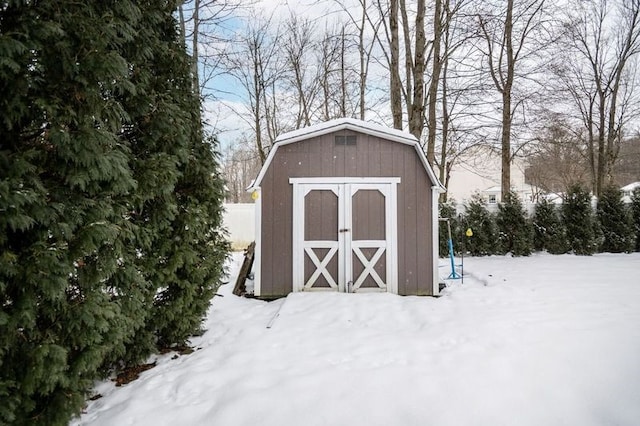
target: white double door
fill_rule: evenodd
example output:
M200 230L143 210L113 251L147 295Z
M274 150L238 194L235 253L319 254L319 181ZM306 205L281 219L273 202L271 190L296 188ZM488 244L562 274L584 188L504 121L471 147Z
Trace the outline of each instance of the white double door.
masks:
M321 178L294 178L290 180L293 185L293 291L381 292L397 292L397 213L397 190L398 178L383 178L365 179L353 178L349 181L320 181Z

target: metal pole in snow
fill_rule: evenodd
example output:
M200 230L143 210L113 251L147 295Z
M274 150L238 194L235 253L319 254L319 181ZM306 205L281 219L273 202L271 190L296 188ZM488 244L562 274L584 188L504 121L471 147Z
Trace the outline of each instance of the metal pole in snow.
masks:
M454 254L452 238L450 223L450 219L448 218L445 220L447 221L448 233L448 245L450 261L451 269L451 273L448 278L451 279L458 279L462 277L457 273L455 269Z
M464 226L461 226L461 227L463 234L462 242L461 259L461 283L464 284L464 253L466 249L464 230ZM460 225L462 225L462 216L461 214L458 216Z

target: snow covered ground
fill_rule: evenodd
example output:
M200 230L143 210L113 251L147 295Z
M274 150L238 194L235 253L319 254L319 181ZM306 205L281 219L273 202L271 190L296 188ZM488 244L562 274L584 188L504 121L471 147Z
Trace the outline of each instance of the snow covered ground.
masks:
M116 388L112 382L99 383L94 390L104 397L88 403L86 413L71 425L221 425L225 426L370 425L640 425L640 253L628 255L603 254L590 257L539 255L523 258L498 257L465 258L466 280L452 282L440 298L394 296L389 294L292 294L288 298L270 303L232 296L230 283L220 288L221 297L214 298L205 326L209 331L191 342L197 350L188 355L169 354L157 357L158 365L130 384ZM230 270L233 284L240 258L237 254ZM265 328L279 311L270 329ZM450 273L444 265L442 275Z

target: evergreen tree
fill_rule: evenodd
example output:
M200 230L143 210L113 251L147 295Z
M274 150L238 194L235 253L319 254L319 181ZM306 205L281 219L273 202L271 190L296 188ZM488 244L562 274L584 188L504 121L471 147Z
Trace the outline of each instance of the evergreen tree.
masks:
M132 36L128 22L136 20L135 5L125 1L117 3L123 8L120 15L112 13L112 7L102 2L81 3L60 0L45 2L4 2L0 9L2 61L0 65L0 142L0 192L0 303L2 307L0 322L0 423L33 424L67 424L70 414L82 408L85 390L92 384L105 357L132 334L128 318L122 316L123 299L135 300L145 282L128 261L124 242L131 230L126 221L126 206L121 200L137 187L128 163L129 151L117 137L126 115L114 96L132 89L126 80L129 70L119 51L123 39Z
M500 246L504 253L510 252L515 256L527 256L531 254L532 250L532 229L526 213L519 198L514 192L510 191L499 205L496 221Z
M596 252L597 244L597 232L595 220L591 203L591 197L588 191L578 184L570 187L562 208L562 218L567 234L568 248L576 254L581 255L590 255Z
M475 256L481 256L499 253L499 248L494 216L487 210L486 203L478 194L474 194L466 206L466 211L462 225L462 232L466 232L467 229L471 228L473 235L470 237L464 236L464 244L466 251Z
M622 200L622 192L614 186L608 186L603 191L598 201L597 210L597 215L601 231L603 235L603 240L601 250L605 252L619 253L633 251L635 241L633 227L632 216Z
M133 234L129 245L131 258L135 255L133 263L145 279L147 287L140 299L145 308L141 313L141 323L136 324L135 333L105 360L104 368L108 370L111 366L136 364L157 348L156 328L154 324L154 305L159 289L166 287L174 278L165 268L171 260L174 234L173 227L180 208L175 192L188 156L191 130L195 123L191 117L198 112L188 111L194 104L188 105L183 100L192 98L190 86L184 82L189 79L181 68L185 56L174 41L175 35L175 24L170 12L171 2L162 5L145 2L140 4L140 20L133 24L136 36L123 43L122 53L131 68L130 81L137 90L121 93L118 99L130 116L120 133L121 140L131 150L130 165L137 183L137 190L125 197L129 210L127 214L133 227Z
M633 224L633 230L635 234L635 251L640 251L640 188L634 190L631 200L631 212Z
M137 263L154 290L146 295L145 304L151 307L144 325L127 344L125 355L120 361L126 364L136 363L156 347L183 344L189 336L199 331L201 321L218 286L228 246L219 230L222 222L223 181L218 172L217 141L213 138L203 139L198 93L192 86L189 60L179 39L171 12L175 4L143 6L143 21L136 40L126 46L125 55L136 71L132 77L136 85L145 89L124 97L122 102L133 113L131 124L123 134L133 153L132 169L141 189L131 199L131 218L136 225ZM140 44L148 47L141 51Z
M80 410L89 387L108 367L139 361L158 345L181 344L197 330L217 285L228 246L220 232L223 186L218 172L215 140L203 142L198 98L191 86L187 55L177 39L177 27L172 15L177 2L75 2L59 0L47 2L5 2L0 8L1 50L0 74L0 236L0 424L68 424L69 417Z
M555 205L546 199L543 198L536 206L535 213L532 221L534 233L534 249L538 251L545 250L553 254L559 254L566 253L567 249L566 232L565 228L559 216Z
M203 143L196 138L191 147L191 153L184 167L183 175L176 188L180 209L173 226L174 241L171 265L174 277L158 295L154 304L155 310L153 319L159 346L181 345L191 336L199 332L202 320L219 285L229 245L221 232L224 192L223 180L216 167L218 163L218 154L214 155L212 150L217 147L217 140L213 137Z

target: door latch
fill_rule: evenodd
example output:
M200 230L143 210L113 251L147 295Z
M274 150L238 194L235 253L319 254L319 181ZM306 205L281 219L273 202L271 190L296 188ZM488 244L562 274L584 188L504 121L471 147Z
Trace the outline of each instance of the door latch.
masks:
M350 231L349 229L345 228L344 229L340 229L339 232L341 233L345 233Z

